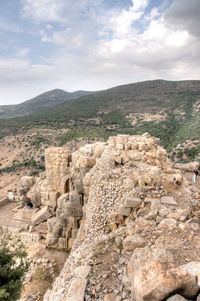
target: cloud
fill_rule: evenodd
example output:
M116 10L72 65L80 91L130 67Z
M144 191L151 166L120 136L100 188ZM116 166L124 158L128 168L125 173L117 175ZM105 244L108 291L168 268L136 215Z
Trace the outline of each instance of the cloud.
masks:
M47 22L51 21L61 23L66 23L74 18L76 21L82 14L82 17L86 17L92 13L94 7L98 7L102 2L104 0L98 0L94 1L90 0L77 0L72 2L71 0L22 0L23 6L21 10L21 15L26 18L30 17L33 20L37 22Z
M52 0L23 0L23 6L21 10L21 15L26 18L30 17L31 18L37 22L46 22L50 21L61 22L63 21L62 14L63 10L65 6L63 0L56 0L58 1Z
M165 17L165 21L167 25L168 26L175 29L187 30L190 34L195 36L200 37L200 19L199 15L200 9L200 1L198 0L174 0L172 3L171 7L167 10L164 17Z
M15 45L13 49L17 49L12 57L0 57L0 67L1 91L10 86L26 99L37 94L56 87L71 91L80 89L95 90L102 89L117 85L144 80L160 78L169 79L198 79L200 75L199 67L200 59L199 53L200 43L198 32L200 27L198 15L199 9L199 1L191 0L168 0L160 1L161 5L154 7L151 0L135 0L129 1L121 0L119 5L114 1L100 0L20 0L22 4L21 11L22 21L29 24L28 30L34 30L40 35L41 41L37 40L38 53L34 52L34 62L32 56L33 49L26 42Z

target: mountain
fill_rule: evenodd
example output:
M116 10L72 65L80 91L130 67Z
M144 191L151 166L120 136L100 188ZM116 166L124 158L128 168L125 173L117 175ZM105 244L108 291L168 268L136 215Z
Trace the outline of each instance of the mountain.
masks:
M71 93L60 89L55 89L50 91L49 91L42 94L30 100L21 103L16 105L12 105L0 106L0 119L5 118L11 118L15 117L28 115L33 113L38 112L49 109L66 101L81 97L82 96L90 94L94 92L84 91L76 91Z
M82 138L93 139L98 137L107 138L112 135L120 134L140 134L147 132L154 136L160 138L162 145L168 149L168 151L187 140L191 140L199 139L200 135L200 81L176 81L154 80L120 86L88 95L72 100L67 101L50 109L41 111L28 116L0 121L0 137L4 137L9 134L13 133L17 134L23 130L24 133L31 128L38 127L36 128L68 129L59 139L60 146L76 138Z

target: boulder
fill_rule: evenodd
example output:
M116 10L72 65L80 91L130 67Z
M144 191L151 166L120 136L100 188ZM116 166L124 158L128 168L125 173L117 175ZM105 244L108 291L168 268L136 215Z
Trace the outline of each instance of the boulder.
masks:
M177 221L175 219L171 218L166 218L164 219L159 223L158 228L164 229L166 229L164 228L173 229L177 227Z
M32 220L33 225L37 225L44 221L45 221L52 216L53 216L53 212L51 208L47 206L45 206L36 213L33 215Z
M56 215L58 219L63 221L69 218L70 217L82 217L83 214L81 201L80 199L80 195L79 195L76 193L67 193L62 195L61 195L58 200L58 207L56 213Z
M119 215L125 216L129 216L131 209L132 208L124 207L124 205L120 205L118 212Z
M122 205L125 207L137 208L138 207L141 205L142 201L140 198L134 198L128 197L127 199L126 197L125 203Z
M172 196L165 196L161 197L161 203L163 204L177 206L178 204L177 203Z
M47 234L48 231L47 222L43 222L39 224L37 228L37 232L40 233Z
M123 247L124 249L129 251L133 250L137 248L144 247L146 242L145 239L138 235L131 235L133 236L128 236L123 242Z
M70 301L83 301L84 299L85 288L87 283L87 277L90 271L91 267L89 266L81 266L76 268L73 274L73 277L68 290L67 293L65 300Z
M38 210L39 209L31 208L24 207L24 208L19 210L15 213L14 218L15 220L24 221L31 221L31 220L33 216L34 215L35 215Z
M133 297L136 301L160 301L178 291L181 291L181 295L186 298L191 298L195 297L198 292L200 288L197 282L197 276L188 269L181 269L181 267L176 267L175 262L176 261L174 255L165 249L161 248L146 247L143 249L139 248L134 251L130 260L127 271L129 280L131 284L131 290Z
M35 178L31 176L23 176L20 181L21 183L22 188L24 188L26 190L30 189L35 183Z

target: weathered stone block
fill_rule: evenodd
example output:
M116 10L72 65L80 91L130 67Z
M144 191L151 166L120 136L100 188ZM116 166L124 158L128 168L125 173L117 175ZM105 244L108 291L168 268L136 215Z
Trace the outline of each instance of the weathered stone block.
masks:
M31 221L31 220L33 216L34 215L35 215L38 210L39 209L31 208L24 207L23 209L18 210L14 216L14 219L17 220L24 221L22 220L27 221Z
M70 218L67 218L66 222L66 226L69 227L74 228L78 228L79 224L78 226L79 222L78 224L78 219L73 217L68 217Z
M124 205L123 203L124 207L138 208L136 207L139 207L141 205L142 201L140 198L130 198L132 197L126 199Z
M113 214L109 217L109 221L114 224L122 224L124 220L124 216L119 214Z
M120 205L118 212L119 215L128 216L129 216L131 209L132 208L125 207L122 205Z
M59 249L67 249L68 247L68 239L66 238L62 238L60 237L58 241L58 245Z
M41 233L45 233L45 235L48 231L47 222L43 222L39 224L37 228L37 231Z
M63 227L63 237L68 238L72 237L71 236L71 234L72 228L68 227Z
M70 238L68 239L68 243L67 247L68 249L72 249L73 243L74 243L74 239Z
M165 196L161 197L161 203L169 205L177 206L178 204L177 203L172 196Z
M75 239L78 233L78 229L72 229L71 234L72 239Z
M84 300L85 289L86 287L87 281L87 277L89 274L91 267L89 266L79 266L81 267L76 267L75 271L74 269L73 277L72 281L70 283L69 289L68 289L66 297L64 299L68 301L80 301Z
M159 223L158 228L164 229L166 228L173 229L177 227L177 221L175 219L171 218L166 218L164 219Z
M55 217L51 217L53 218L49 218L47 221L47 225L48 229L49 232L53 232L55 226L57 222L57 218Z
M144 247L146 242L145 242L144 238L143 238L138 235L131 235L133 236L128 236L123 242L123 247L124 249L129 251L133 250L137 248Z
M59 196L59 193L55 191L51 191L49 194L49 204L47 204L53 208L56 207L57 203L57 200Z
M82 180L76 180L74 184L75 188L75 191L80 194L83 194L84 193L84 189L83 182Z
M32 220L33 225L37 225L44 221L45 221L53 215L53 213L50 207L46 206L44 207L36 213L33 215Z

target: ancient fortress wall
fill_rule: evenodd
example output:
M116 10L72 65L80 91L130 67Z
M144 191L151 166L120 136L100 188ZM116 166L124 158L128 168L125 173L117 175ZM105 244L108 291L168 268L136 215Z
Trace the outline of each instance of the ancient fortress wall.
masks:
M192 195L189 185L179 170L173 168L164 149L158 145L158 140L147 134L140 136L119 135L111 138L105 143L88 144L71 154L67 148L51 148L46 151L46 173L36 179L25 179L20 191L21 197L30 199L34 206L35 211L32 217L32 222L36 231L42 234L47 246L52 247L71 250L69 257L66 262L59 277L55 281L51 290L46 293L43 301L92 301L112 301L116 300L155 301L168 300L179 291L181 300L190 300L196 298L200 289L200 254L196 245L200 240L200 227L197 222L200 216L200 210L193 210Z
M71 153L69 149L68 148L56 147L50 147L52 148L48 148L45 152L45 158L46 176L47 182L49 186L50 190L62 193L63 193L67 192L65 191L66 187L65 186L67 177L70 176L70 171Z

